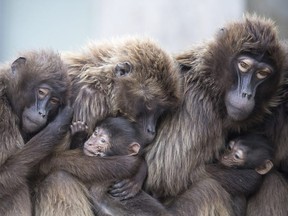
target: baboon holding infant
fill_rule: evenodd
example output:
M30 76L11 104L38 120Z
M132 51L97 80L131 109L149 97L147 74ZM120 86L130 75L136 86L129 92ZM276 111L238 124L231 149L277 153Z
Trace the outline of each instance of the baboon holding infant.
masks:
M68 72L72 82L72 105L74 109L74 121L85 121L89 129L88 136L92 134L97 122L109 116L124 116L137 124L140 129L143 144L151 143L156 134L156 124L160 116L176 108L181 99L179 71L172 57L161 49L156 43L149 39L129 37L125 39L105 42L97 44L91 43L80 53L70 53L63 55L64 62L68 65ZM139 165L136 157L127 155L108 158L82 156L76 157L70 156L67 143L63 143L63 149L42 163L41 169L43 173L48 175L42 183L37 188L35 196L35 215L93 215L89 200L89 194L83 183L91 181L95 178L99 178L98 172L104 174L107 179L116 180L132 179L137 172ZM140 178L140 182L135 183L139 191L144 180ZM60 171L53 170L53 163L60 165Z
M230 196L221 185L221 183L210 177L204 168L205 164L211 163L218 158L228 133L249 130L262 120L272 106L277 105L275 95L283 75L284 52L280 44L274 22L268 19L247 15L244 20L228 23L212 40L196 46L190 50L175 56L182 69L182 80L184 92L183 102L175 113L166 116L157 129L157 135L146 155L148 167L148 177L145 184L147 190L163 201L174 215L222 215L234 215Z

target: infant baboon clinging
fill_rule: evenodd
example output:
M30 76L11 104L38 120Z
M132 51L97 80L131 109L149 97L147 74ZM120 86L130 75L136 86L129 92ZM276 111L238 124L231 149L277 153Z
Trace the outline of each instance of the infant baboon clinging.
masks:
M231 196L231 201L235 215L240 216L245 215L247 198L257 191L261 185L263 179L263 175L267 174L273 166L272 160L274 151L272 145L267 138L259 134L245 134L229 141L225 151L221 156L218 164L207 165L206 169L213 179L216 179Z
M83 153L88 156L109 158L109 157L117 155L129 155L143 158L136 163L141 163L139 170L140 174L138 177L145 179L147 172L147 166L142 154L142 150L145 146L141 141L138 128L136 124L123 117L116 117L114 118L110 117L96 124L96 128L93 133L83 145ZM114 179L110 179L106 176L99 172L98 171L99 178L95 181L87 183L86 185L89 189L95 212L99 215L105 214L118 215L139 215L145 211L147 216L153 215L157 213L157 215L167 215L167 213L163 206L159 204L160 203L143 192L135 191L134 198L128 200L124 197L123 201L116 200L112 199L107 196L107 191L112 184ZM80 132L85 132L87 130L87 126L82 122L77 121L71 125L72 137ZM61 164L57 164L56 167L61 168ZM107 208L107 206L111 206L112 204L113 208ZM73 137L77 139L78 141L78 137Z

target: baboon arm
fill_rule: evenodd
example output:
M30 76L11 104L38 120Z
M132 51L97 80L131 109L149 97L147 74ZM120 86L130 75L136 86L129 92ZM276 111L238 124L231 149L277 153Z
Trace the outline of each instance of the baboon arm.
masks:
M128 178L136 173L138 169L141 162L139 158L134 156L122 156L100 157L93 157L84 155L81 149L77 149L73 150L69 150L56 154L46 162L41 165L41 170L44 174L48 174L51 170L63 170L72 174L80 179L84 182L92 181L95 182L100 182L108 180Z
M1 193L0 197L6 194L10 194L22 184L25 183L27 177L30 173L33 167L36 165L46 156L52 151L53 147L61 141L65 135L69 127L63 127L69 123L72 116L72 109L67 108L63 110L63 116L56 118L55 122L51 122L48 126L41 131L25 144L23 148L7 159L0 169L0 189Z
M229 193L232 195L237 195L242 194L246 196L248 196L255 192L258 188L262 181L262 176L258 174L255 170L251 169L237 169L229 168L222 166L218 164L208 164L210 165L206 165L206 171L210 174L212 178L219 182L224 189Z
M128 179L124 179L124 180L118 182L112 186L110 191L109 192L112 196L117 197L121 200L123 200L131 198L135 196L142 188L144 182L147 176L148 169L146 161L143 159L139 168L138 172L132 177Z
M48 136L45 132L41 132L24 145L23 149L20 150L6 160L6 162L1 166L0 171L0 186L1 196L13 193L13 191L26 181L27 176L28 176L31 169L33 167L52 150L53 144L58 143L58 139L55 138L58 136Z

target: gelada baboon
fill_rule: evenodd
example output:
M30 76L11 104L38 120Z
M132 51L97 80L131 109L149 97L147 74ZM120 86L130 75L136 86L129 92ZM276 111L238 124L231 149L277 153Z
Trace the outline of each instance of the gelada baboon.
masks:
M74 108L74 121L80 120L85 122L90 130L89 135L93 132L96 122L108 116L124 115L141 125L143 130L143 135L146 135L147 143L151 142L155 136L155 130L157 121L160 115L166 110L177 106L179 98L179 76L172 58L153 42L149 39L135 38L131 37L123 40L109 41L97 44L90 43L83 53L78 54L72 53L64 55L64 60L69 66L69 74L72 79Z
M157 129L157 135L146 155L146 159L148 166L148 176L145 184L146 190L158 197L168 206L171 211L178 215L188 215L192 212L196 215L234 215L231 208L229 195L217 180L208 177L203 165L209 163L218 157L228 131L239 131L247 129L263 119L264 114L269 111L269 107L275 105L274 96L282 77L283 51L279 43L274 23L270 20L252 15L246 15L243 21L236 21L228 24L210 41L196 46L190 50L176 56L177 60L182 68L183 75L182 80L184 92L183 102L179 109L171 115L167 115Z
M285 78L285 84L283 84L279 92L280 97L282 102L272 111L272 115L269 115L266 120L265 123L260 125L260 132L264 132L271 140L272 144L274 145L275 151L275 155L273 159L274 164L276 169L266 175L259 191L253 196L249 200L247 210L247 215L261 215L265 216L272 215L277 215L281 216L288 215L288 183L287 179L288 173L288 147L287 143L288 137L288 89L287 75L288 69L286 69ZM288 49L286 43L286 52L288 55ZM286 57L286 64L288 63L288 59Z
M224 153L220 155L219 163L206 165L207 172L215 179L220 182L222 187L231 195L233 208L235 215L241 216L246 214L246 210L247 198L258 190L263 180L262 176L268 173L273 166L272 157L273 159L273 149L272 145L267 138L259 134L245 134L231 140L228 144Z
M2 65L0 69L0 129L0 215L31 215L32 208L27 181L28 177L33 173L33 168L47 155L51 152L53 147L63 138L72 118L72 109L66 106L68 101L69 81L67 71L58 54L45 50L43 51L32 51L24 53L11 64Z
M156 43L149 39L133 37L96 44L91 44L82 52L63 55L64 60L68 65L69 72L72 82L72 98L74 110L74 121L86 121L89 130L87 135L91 135L97 122L109 116L125 116L139 125L143 144L150 143L156 135L156 124L160 116L177 106L181 98L179 72L173 58L159 47ZM83 157L74 157L66 164L61 166L61 171L51 173L39 188L36 204L36 212L41 214L76 215L92 215L87 197L88 191L81 181L86 182L97 178L97 170L101 170L108 178L127 179L137 172L139 166L135 166L137 157L126 156L115 156L108 160L101 160L104 158L81 156ZM67 153L63 152L55 156L63 159ZM49 160L42 170L49 170ZM142 185L143 181L137 182L138 177L135 184ZM125 188L129 182L120 184Z
M145 179L147 174L147 166L143 156L143 148L145 148L141 140L137 125L129 121L123 117L110 117L96 124L96 128L93 133L83 145L83 152L78 150L79 154L84 154L91 157L103 157L105 158L117 155L129 155L142 158L137 162L141 163L139 171L141 173L140 177ZM109 189L115 180L116 179L111 179L99 172L97 172L98 178L96 178L91 182L85 183L89 190L94 209L97 215L138 215L144 211L140 209L145 209L145 210L149 216L154 215L157 211L157 215L167 215L167 213L162 205L153 199L149 199L150 196L141 191L137 190L137 194L133 194L134 198L129 200L126 193L124 199L119 198L126 201L120 201L109 198L107 194L108 190L114 190L113 188ZM77 133L81 132L85 133L87 126L82 122L74 122L71 126L72 136L72 141L74 137L78 140ZM68 163L58 158L58 162L52 167L61 168L61 163ZM113 204L113 211L109 213L109 208L105 207ZM75 152L75 150L71 150L70 152ZM63 158L65 159L69 160L69 158Z

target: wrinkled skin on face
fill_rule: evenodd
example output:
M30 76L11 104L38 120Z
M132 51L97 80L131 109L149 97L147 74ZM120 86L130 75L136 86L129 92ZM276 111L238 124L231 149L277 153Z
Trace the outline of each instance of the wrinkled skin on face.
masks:
M247 155L247 148L244 146L239 145L239 143L237 143L233 140L231 141L230 141L226 150L223 154L220 160L220 163L228 167L242 167L244 166Z
M102 157L107 155L109 150L111 147L110 139L108 131L102 128L98 127L97 127L94 132L90 137L84 144L84 146L83 150L85 155L92 156L98 156Z

